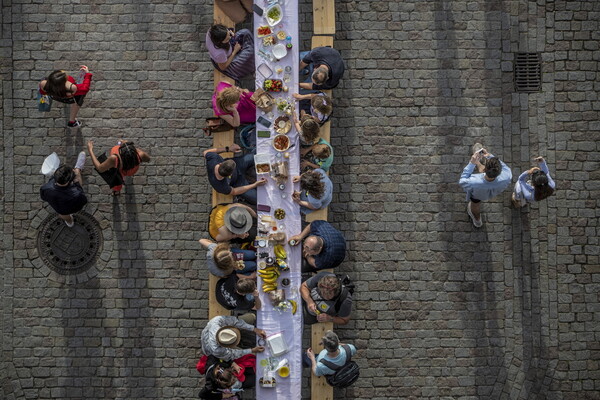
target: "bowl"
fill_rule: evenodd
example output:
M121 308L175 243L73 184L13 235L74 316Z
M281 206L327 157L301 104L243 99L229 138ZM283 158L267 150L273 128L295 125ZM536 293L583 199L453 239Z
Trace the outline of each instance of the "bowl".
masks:
M291 121L289 117L284 115L277 118L274 123L274 129L276 133L280 134L284 134L288 133L291 129L292 125Z
M275 58L280 59L284 58L287 54L287 49L285 45L280 43L275 45L272 48L272 53Z
M289 376L290 372L290 370L288 366L281 366L283 367L279 368L278 373L281 377L285 378Z
M279 4L275 4L267 9L264 15L268 24L272 27L280 23L283 17L283 12L281 7Z
M273 148L278 151L284 151L288 150L291 144L289 137L284 134L279 134L274 137L273 142Z

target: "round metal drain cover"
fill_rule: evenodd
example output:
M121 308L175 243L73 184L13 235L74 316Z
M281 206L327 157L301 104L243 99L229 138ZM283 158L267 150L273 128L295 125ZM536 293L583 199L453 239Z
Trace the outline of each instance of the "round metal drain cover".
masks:
M102 231L99 224L91 214L81 212L74 215L75 225L71 228L67 227L63 220L55 214L51 215L42 222L38 236L38 249L41 258L50 269L62 275L75 275L86 271L94 264L102 248L103 241L102 236Z

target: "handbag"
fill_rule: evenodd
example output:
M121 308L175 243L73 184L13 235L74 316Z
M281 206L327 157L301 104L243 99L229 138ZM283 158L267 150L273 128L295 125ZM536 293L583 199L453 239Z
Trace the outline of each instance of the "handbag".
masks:
M39 90L38 89L37 95L38 111L43 112L50 112L51 110L52 103L52 99L50 96L41 94Z
M231 130L234 128L231 125L222 119L218 117L210 117L206 119L206 125L203 129L206 136L211 136L215 132L221 132Z
M113 167L106 171L102 172L103 173L98 172L99 174L109 186L111 188L122 185L124 181L122 176L118 168ZM103 163L107 158L106 153L104 153L97 158L100 163Z

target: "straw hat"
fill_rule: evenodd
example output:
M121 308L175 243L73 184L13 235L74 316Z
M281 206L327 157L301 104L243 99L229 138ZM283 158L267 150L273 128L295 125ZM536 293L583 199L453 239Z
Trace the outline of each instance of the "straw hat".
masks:
M234 327L222 327L217 333L217 340L221 346L231 348L237 347L241 339L240 330Z
M245 208L239 206L229 207L224 217L224 221L225 225L232 233L237 234L243 234L249 231L253 223L251 215L249 211Z

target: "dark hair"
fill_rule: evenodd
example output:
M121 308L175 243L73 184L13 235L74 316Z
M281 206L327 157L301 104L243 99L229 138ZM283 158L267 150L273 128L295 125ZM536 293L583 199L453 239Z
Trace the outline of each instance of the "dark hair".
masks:
M226 389L232 387L235 383L237 379L229 368L225 368L221 363L215 366L214 374L215 380L218 386L222 389Z
M499 159L497 157L487 158L485 165L485 173L488 178L493 179L494 179L499 176L502 170L502 166Z
M234 171L236 167L235 161L231 159L226 159L228 160L225 160L219 165L218 172L221 176L227 177L231 176Z
M141 161L138 153L135 147L133 142L125 142L120 145L119 150L119 154L122 164L121 170L125 171L129 170L140 164Z
M321 199L324 194L325 185L322 181L322 176L319 172L315 171L307 171L301 175L300 185L302 189L308 191L311 196L317 199Z
M55 182L61 185L67 184L71 182L75 179L75 174L72 167L63 164L63 165L59 166L57 170L55 171L53 177L54 175Z
M301 130L300 134L301 138L305 143L309 144L313 144L319 137L320 127L317 121L310 114L306 114L300 119Z
M67 81L67 73L63 70L55 70L48 76L46 84L43 89L47 93L51 96L58 98L66 98L68 93L69 93L64 85Z
M223 43L227 36L229 29L225 26L221 24L214 24L209 30L209 35L211 40L213 44L216 48L223 49L227 51L230 49L230 42Z
M539 201L544 199L548 197L553 194L554 190L549 184L548 178L546 173L540 170L536 171L532 174L532 183L534 187L534 197L535 201Z

